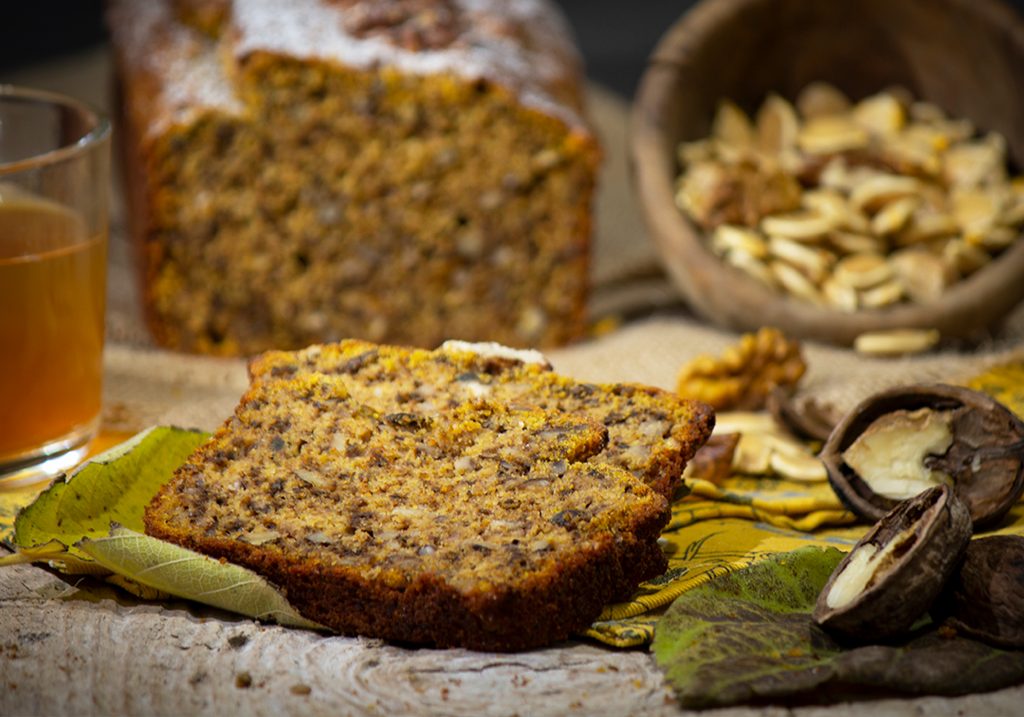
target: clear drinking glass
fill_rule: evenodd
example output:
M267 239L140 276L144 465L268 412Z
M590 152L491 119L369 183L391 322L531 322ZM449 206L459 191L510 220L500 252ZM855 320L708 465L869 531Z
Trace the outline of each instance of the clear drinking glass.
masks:
M100 417L108 229L110 123L104 115L76 100L51 93L0 85L0 488L48 479L79 462L98 427Z

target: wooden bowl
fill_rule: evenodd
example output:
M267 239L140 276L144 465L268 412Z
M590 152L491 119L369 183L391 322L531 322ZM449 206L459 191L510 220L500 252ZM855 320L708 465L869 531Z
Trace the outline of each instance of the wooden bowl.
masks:
M729 98L751 113L771 91L791 99L811 81L826 80L857 100L895 84L906 86L917 98L933 102L955 117L970 118L981 130L1001 132L1007 140L1009 157L1016 167L1024 167L1024 21L998 0L846 0L837 3L814 0L703 0L669 30L651 55L632 108L630 146L635 186L648 225L672 279L695 311L721 326L747 331L771 324L794 336L850 345L863 332L900 328L936 328L945 337L980 338L1024 298L1024 241L1019 240L987 266L949 288L940 299L928 304L899 304L888 308L848 313L822 308L776 293L716 258L706 247L701 230L679 211L674 202L674 184L680 169L675 156L678 143L706 137L719 100Z

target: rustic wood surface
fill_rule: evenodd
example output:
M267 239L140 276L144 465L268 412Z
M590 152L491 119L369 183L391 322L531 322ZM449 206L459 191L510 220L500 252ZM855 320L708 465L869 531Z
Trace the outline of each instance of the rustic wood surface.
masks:
M183 604L139 604L112 590L74 587L39 568L25 566L0 570L0 715L286 715L643 715L654 717L682 714L647 652L610 650L580 643L520 654L492 654L455 650L409 650L370 640L322 636L315 633L267 626ZM724 709L712 714L740 717L787 715L844 717L848 715L1017 715L1024 700L1024 689L1015 688L992 693L953 699L884 700L861 704L789 709L778 707Z
M159 605L139 602L117 590L85 580L64 580L39 567L0 568L0 716L41 715L281 715L642 715L654 717L682 714L647 651L617 651L593 644L573 643L521 654L502 655L455 650L409 650L371 640L345 638L274 627L184 603ZM247 383L243 362L180 356L117 342L107 350L103 424L109 429L131 431L157 422L211 428L227 416ZM675 317L629 325L602 340L551 354L560 370L588 380L637 380L670 387L680 362L703 350L717 351L734 337ZM897 364L862 362L847 352L811 346L809 385L850 402L878 381L895 382L909 372L919 377L968 371L996 358L953 355ZM790 709L775 707L725 709L712 714L738 717L795 715L817 717L861 714L918 715L1016 715L1024 701L1024 686L988 694L954 699L881 700L864 704ZM603 186L623 203L600 208L611 234L626 240L629 261L603 259L597 275L611 279L615 269L641 273L649 254L628 193L621 131L625 126L625 107L596 92L595 108L606 130L612 175ZM69 91L101 104L103 92L96 84L96 68L106 62L103 54L69 60L1 80ZM112 308L130 306L130 284L111 285ZM136 337L133 317L120 315L119 337Z
M706 137L718 101L729 98L752 112L770 91L792 98L809 82L826 79L857 99L896 83L960 116L970 118L981 128L1002 133L1018 168L1024 161L1024 20L999 0L854 0L850 2L816 2L804 0L712 0L695 9L665 35L645 72L633 107L631 149L644 216L674 281L693 308L717 324L739 330L755 330L762 325L774 325L794 336L851 345L857 336L868 331L910 327L939 329L945 337L974 339L994 326L1024 298L1024 242L1019 241L1000 257L929 304L899 304L883 310L844 313L780 295L719 260L707 249L702 231L678 211L673 200L678 169L674 154L679 142Z

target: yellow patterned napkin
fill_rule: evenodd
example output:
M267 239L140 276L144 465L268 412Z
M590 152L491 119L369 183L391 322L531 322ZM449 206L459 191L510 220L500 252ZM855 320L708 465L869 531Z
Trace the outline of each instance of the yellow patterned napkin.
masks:
M639 647L653 640L654 627L663 610L684 592L722 574L748 566L775 553L791 551L804 546L834 546L848 550L870 527L845 510L828 483L802 483L762 477L732 476L719 484L704 480L687 481L691 494L673 505L672 520L661 536L670 566L664 575L642 584L630 601L608 606L584 635L614 647ZM997 367L967 381L967 386L991 394L1020 416L1024 417L1024 363L1013 363ZM1024 534L1024 502L1015 505L997 533Z

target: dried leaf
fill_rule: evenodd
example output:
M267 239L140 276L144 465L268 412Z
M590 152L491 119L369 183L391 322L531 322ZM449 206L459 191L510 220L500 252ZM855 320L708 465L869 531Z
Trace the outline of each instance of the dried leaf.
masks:
M1024 651L1000 650L929 625L902 643L845 649L810 621L814 601L844 554L837 550L809 547L776 556L687 592L675 601L658 624L653 645L654 655L684 708L716 707L748 702L825 702L895 693L954 695L993 690L1024 681Z
M119 526L114 526L106 536L82 539L75 547L112 572L159 591L262 620L272 620L282 625L315 629L321 626L302 617L268 581L248 569L212 558Z

